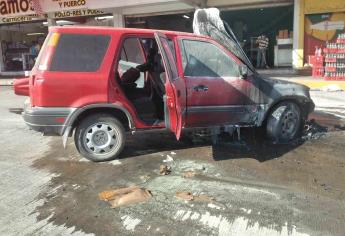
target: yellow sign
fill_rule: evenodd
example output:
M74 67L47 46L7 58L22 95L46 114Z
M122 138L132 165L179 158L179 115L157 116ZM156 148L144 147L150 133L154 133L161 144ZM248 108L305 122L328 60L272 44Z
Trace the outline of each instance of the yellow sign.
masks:
M104 12L99 10L83 9L79 9L81 10L65 11L57 12L53 13L53 18L62 18L75 17L86 16L99 15L104 14Z
M304 13L307 14L327 13L338 12L345 12L345 0L333 0L329 1L321 0L305 0L305 9Z
M343 32L345 28L345 14L343 13L332 13L330 14L315 14L306 16L305 23L305 31L307 35L307 36L311 36L319 40L326 41L332 40L336 37L339 32Z
M87 3L86 4L86 0L51 0L52 2L57 3L61 10L62 9L68 9L72 8L85 7Z
M28 15L26 16L8 17L0 18L0 24L9 24L14 23L29 22L34 21L47 19L44 17L43 17L36 15Z
M54 12L53 14L53 18L56 19L66 18L73 17L78 17L89 16L106 14L102 11L98 10L85 9L81 9L83 10L64 11L58 12ZM48 16L42 16L36 15L31 15L18 16L10 17L6 17L0 18L0 25L3 24L9 24L16 23L29 22L42 20L46 20Z
M0 0L0 16L12 15L23 14L29 14L34 11L31 3L31 0Z

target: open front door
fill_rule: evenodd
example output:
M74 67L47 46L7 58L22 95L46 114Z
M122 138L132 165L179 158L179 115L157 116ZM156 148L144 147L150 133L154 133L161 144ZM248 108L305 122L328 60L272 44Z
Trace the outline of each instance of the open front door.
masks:
M165 81L165 88L166 92L164 100L165 104L165 119L166 127L175 133L177 139L180 139L182 128L184 124L184 120L186 104L186 91L184 81L180 78L179 78L177 69L176 62L174 55L176 55L174 50L173 42L170 40L163 34L159 32L155 32L155 36L164 65L167 78Z

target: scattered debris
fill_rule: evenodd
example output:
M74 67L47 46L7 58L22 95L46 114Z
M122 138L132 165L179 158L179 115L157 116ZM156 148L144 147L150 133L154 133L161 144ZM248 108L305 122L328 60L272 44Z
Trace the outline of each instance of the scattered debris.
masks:
M340 130L345 131L345 126L337 125L335 125L334 128Z
M196 172L194 171L187 171L183 173L182 172L182 177L186 178L190 178L195 176L196 174Z
M322 188L326 191L330 191L332 189L330 185L324 183L319 186L324 187Z
M131 186L133 187L122 188L114 190L106 191L99 193L99 199L105 201L109 202L111 206L111 208L114 208L126 205L142 202L146 201L153 196L152 195L148 190L141 188L137 186Z
M205 195L197 195L199 196L194 196L194 201L205 202L212 202L216 200L214 199L216 198Z
M206 195L194 195L190 192L177 192L175 196L177 196L175 197L182 200L191 201L208 202L213 202L215 199Z
M309 140L318 139L324 136L328 129L316 123L314 119L313 119L309 121L305 124L305 125L302 138L304 140Z
M177 192L176 195L177 198L183 200L191 201L194 200L194 197L192 193L188 192Z
M109 164L116 166L117 165L121 165L122 163L118 160L114 160L106 163Z
M165 163L172 162L175 160L169 155L166 156L168 157L164 160L162 161Z
M142 175L144 176L140 176L140 179L145 182L151 178L151 176L149 175Z
M207 205L210 209L211 208L219 210L221 209L221 207L212 203L210 203Z
M134 231L135 227L139 224L140 224L141 220L140 219L136 219L126 215L127 216L122 216L121 219L123 222L123 226L124 226L126 230L133 231Z
M167 175L171 173L171 167L169 167L166 165L160 165L160 172L159 170L160 175Z

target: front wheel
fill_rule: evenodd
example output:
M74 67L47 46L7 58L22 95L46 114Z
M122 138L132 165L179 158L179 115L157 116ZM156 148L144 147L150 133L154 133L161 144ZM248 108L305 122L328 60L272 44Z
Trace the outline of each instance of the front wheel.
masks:
M301 111L299 107L296 103L292 102L283 102L274 107L274 108L271 112L267 120L266 132L269 139L276 143L286 143L291 141L297 138L300 134L301 129L303 120L301 115Z
M125 133L124 128L120 121L113 117L107 114L96 114L87 117L77 126L74 138L76 147L80 154L86 158L92 161L97 162L113 160L120 154L124 147L125 143Z

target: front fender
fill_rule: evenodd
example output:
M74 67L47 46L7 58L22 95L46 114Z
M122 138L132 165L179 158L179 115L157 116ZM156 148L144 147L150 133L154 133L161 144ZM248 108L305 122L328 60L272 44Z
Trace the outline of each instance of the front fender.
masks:
M258 126L261 126L264 122L272 110L275 106L282 102L289 101L294 102L300 106L303 117L306 119L309 114L314 111L315 105L313 101L309 98L305 96L283 96L273 101L269 104L265 105L263 109L264 113L260 118L258 121Z

